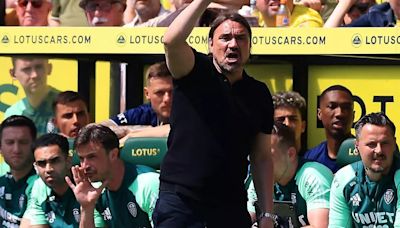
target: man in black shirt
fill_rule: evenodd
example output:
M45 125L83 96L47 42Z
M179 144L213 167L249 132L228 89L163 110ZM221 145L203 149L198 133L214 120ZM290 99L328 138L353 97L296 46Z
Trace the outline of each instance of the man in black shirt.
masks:
M159 198L153 217L155 227L251 227L251 222L246 207L246 196L244 181L247 171L247 157L250 153L256 188L261 201L261 209L264 213L260 220L260 227L272 227L272 217L270 213L272 206L272 164L270 158L270 138L273 122L273 107L270 93L266 85L248 76L243 67L249 58L251 43L251 29L246 20L238 14L225 14L216 19L210 29L209 38L210 57L195 51L185 41L201 15L212 0L196 0L191 3L176 19L169 27L164 37L167 64L174 79L174 98L170 119L171 129L168 141L169 150L162 164L160 178L161 183Z

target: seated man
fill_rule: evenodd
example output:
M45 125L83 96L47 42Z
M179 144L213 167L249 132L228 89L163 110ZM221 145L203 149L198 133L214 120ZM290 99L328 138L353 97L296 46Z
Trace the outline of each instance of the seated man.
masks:
M79 5L85 12L86 18L90 26L123 26L123 14L126 7L126 0L80 0Z
M356 135L356 139L355 146L357 147L362 160L346 166L339 170L335 175L331 190L329 221L329 227L390 227L397 227L400 223L400 218L398 204L399 191L398 188L400 179L399 164L398 156L395 155L396 146L395 127L392 121L383 113L372 113L362 117L355 125Z
M286 92L280 92L276 93L272 96L273 100L274 108L274 119L276 122L280 122L292 128L295 134L296 145L296 149L302 156L302 146L301 137L305 130L306 126L306 102L304 98L298 93L293 91Z
M7 118L1 123L0 130L0 149L5 161L10 166L10 171L0 177L0 223L2 227L18 227L22 217L26 209L33 183L37 178L33 163L34 158L31 149L32 144L36 137L37 132L34 123L28 117L14 115Z
M58 130L60 134L68 138L75 138L81 128L87 125L90 121L90 119L86 103L82 96L78 93L73 91L65 91L58 94L53 103L54 118L53 121L55 126Z
M28 226L41 227L78 227L80 219L80 205L65 180L65 176L72 176L70 171L71 165L71 157L68 156L69 146L67 139L60 134L45 134L35 141L33 148L35 160L35 166L40 178L34 182L29 202L20 227ZM95 223L96 227L104 227L104 222L99 213L95 212Z
M290 227L307 226L319 228L323 228L328 226L329 201L330 188L333 177L332 172L326 167L316 162L309 162L299 157L295 142L295 135L292 129L282 123L276 122L271 135L271 151L273 163L275 184L274 185L274 201L289 201L294 207L294 212L297 221L289 221L292 223L285 227ZM251 183L248 192L248 209L254 222L256 219L256 211L254 205L257 199L253 183ZM283 225L282 221L289 220L281 216L278 210L274 212L278 215L278 224Z
M154 209L158 194L159 184L159 175L154 172L143 171L140 167L123 161L120 157L119 143L116 134L107 127L99 124L91 124L81 129L75 141L75 147L80 159L80 166L72 167L74 184L69 177L66 177L66 181L74 192L76 198L81 205L81 214L80 227L90 228L94 226L94 212L95 207L102 215L108 227L151 227L151 217ZM94 188L90 182L97 182L98 180L104 183L98 188Z
M53 116L52 103L55 97L59 92L59 91L47 84L47 77L51 74L52 66L47 59L31 57L12 57L12 63L13 67L10 71L10 74L13 80L18 80L24 90L26 97L17 102L7 109L4 116L6 118L12 115L23 115L31 119L35 124L39 135L54 131L51 120Z
M147 72L146 88L144 86L144 96L151 102L126 111L115 116L108 120L102 122L101 124L109 127L116 132L119 138L126 136L130 132L132 133L128 137L142 136L155 137L166 137L169 132L169 122L172 100L172 92L173 86L172 77L164 61L150 66ZM145 127L157 127L150 129L138 129ZM148 133L139 133L143 130Z
M320 144L313 148L312 148L305 153L304 158L309 160L316 161L327 166L329 168L330 168L334 174L339 168L336 162L337 154L341 144L345 139L353 137L351 133L351 130L354 118L354 105L353 96L350 90L343 86L339 85L333 85L324 90L319 98L318 119L322 122L325 131L326 141L321 142Z

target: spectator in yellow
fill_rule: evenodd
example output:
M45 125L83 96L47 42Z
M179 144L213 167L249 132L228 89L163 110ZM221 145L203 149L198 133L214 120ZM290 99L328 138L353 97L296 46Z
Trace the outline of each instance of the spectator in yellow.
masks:
M292 0L287 0L286 5L288 9L291 13L289 19L290 27L323 27L323 21L319 13L312 9L302 5L294 5ZM280 4L280 0L257 0L256 5L260 13L260 26L265 27L276 27L276 15L278 11Z

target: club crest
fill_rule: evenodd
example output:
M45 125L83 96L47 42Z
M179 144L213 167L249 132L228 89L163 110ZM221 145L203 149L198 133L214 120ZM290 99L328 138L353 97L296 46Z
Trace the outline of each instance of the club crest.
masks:
M80 212L78 208L74 208L72 212L73 212L73 215L76 222L79 223L80 221Z
M133 217L136 217L137 215L137 209L135 203L131 202L130 201L127 205L128 210Z
M387 190L384 195L384 199L385 203L389 205L393 200L394 198L394 191L391 189L387 189Z

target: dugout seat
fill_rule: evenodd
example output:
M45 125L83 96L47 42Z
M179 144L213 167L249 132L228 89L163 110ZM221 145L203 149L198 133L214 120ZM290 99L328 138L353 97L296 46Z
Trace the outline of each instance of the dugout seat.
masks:
M69 148L69 156L72 156L72 163L73 167L75 165L80 165L80 160L74 148L74 144L75 138L68 138Z
M125 161L138 165L144 165L152 168L156 170L159 170L162 161L167 151L167 137L133 137L126 139L125 143L120 152L120 158Z
M361 158L358 151L355 147L355 138L350 138L343 141L339 149L336 160L337 163L340 168L357 161L361 160Z

